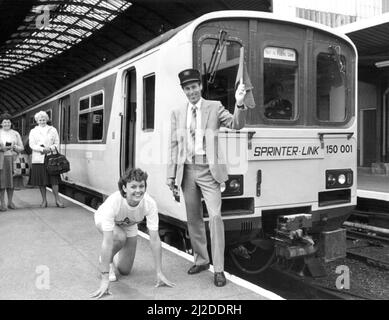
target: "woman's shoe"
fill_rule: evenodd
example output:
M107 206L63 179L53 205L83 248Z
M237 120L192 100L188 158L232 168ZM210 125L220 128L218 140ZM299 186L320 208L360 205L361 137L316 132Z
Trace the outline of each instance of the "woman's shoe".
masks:
M46 208L47 206L47 202L42 202L40 206L42 208Z
M60 202L56 202L56 206L60 208L65 208L65 205L64 204Z
M14 203L9 203L8 206L9 209L16 209L16 205L15 207Z
M0 206L0 211L4 212L8 210L7 209L5 206Z

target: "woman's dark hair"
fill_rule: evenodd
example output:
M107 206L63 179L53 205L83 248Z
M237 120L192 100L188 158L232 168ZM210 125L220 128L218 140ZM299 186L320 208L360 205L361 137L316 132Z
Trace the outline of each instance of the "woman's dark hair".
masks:
M3 113L2 115L1 113L0 120L0 125L3 121L4 120L10 120L12 123L12 116L8 113Z
M143 171L139 168L128 168L125 172L120 178L118 182L119 191L123 197L126 197L126 193L124 192L123 188L128 182L135 181L139 182L144 181L145 183L145 187L147 187L147 182L148 174L144 171Z

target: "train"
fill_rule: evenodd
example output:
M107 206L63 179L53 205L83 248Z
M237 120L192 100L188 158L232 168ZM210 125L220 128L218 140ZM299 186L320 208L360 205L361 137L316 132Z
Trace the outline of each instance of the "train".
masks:
M324 26L302 19L286 19L271 13L233 10L208 13L175 29L169 31L129 52L15 115L13 121L16 128L25 138L34 124L34 114L42 109L48 113L60 136L60 150L71 162L71 171L63 175L62 192L95 208L110 194L116 190L119 177L127 167L140 167L149 173L147 192L157 201L161 225L161 234L168 241L173 233L189 251L186 214L182 193L175 198L165 183L171 112L176 107L187 102L179 83L178 73L184 69L196 68L202 72L204 98L220 101L229 110L233 112L236 77L241 59L245 62L251 82L255 107L247 111L245 127L239 131L221 127L218 138L229 169L229 180L222 184L222 216L225 226L227 248L236 248L246 243L270 242L273 252L282 259L313 256L329 261L344 255L345 234L342 225L356 205L357 161L357 51L351 40L346 36ZM203 214L207 222L207 207L203 204Z

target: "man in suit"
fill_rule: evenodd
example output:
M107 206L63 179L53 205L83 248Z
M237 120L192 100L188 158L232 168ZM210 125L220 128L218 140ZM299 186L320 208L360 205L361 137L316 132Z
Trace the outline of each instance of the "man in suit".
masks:
M202 212L201 195L204 199L208 210L212 257L214 268L214 282L216 286L224 286L226 282L224 272L224 251L225 247L224 230L224 225L221 215L221 195L220 184L228 180L227 167L222 155L218 147L218 133L221 126L234 129L240 129L245 125L246 109L244 102L246 91L243 84L239 85L235 94L236 104L233 116L219 101L204 100L201 95L202 88L200 71L193 69L188 69L179 73L180 84L189 102L173 111L171 117L171 129L168 159L167 184L173 191L175 184L182 188L186 207L189 233L194 254L194 265L189 269L188 274L195 274L208 269L210 261L207 250L206 232Z

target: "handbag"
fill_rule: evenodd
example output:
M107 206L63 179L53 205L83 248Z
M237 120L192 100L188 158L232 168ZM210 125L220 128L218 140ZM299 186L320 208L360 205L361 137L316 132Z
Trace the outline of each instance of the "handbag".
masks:
M56 149L56 153L51 153L46 155L45 160L45 166L48 174L51 175L58 175L70 171L70 164L66 157L58 152L57 148L54 149Z
M30 166L28 162L28 155L23 154L19 154L13 162L13 176L28 176L30 173Z

